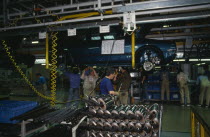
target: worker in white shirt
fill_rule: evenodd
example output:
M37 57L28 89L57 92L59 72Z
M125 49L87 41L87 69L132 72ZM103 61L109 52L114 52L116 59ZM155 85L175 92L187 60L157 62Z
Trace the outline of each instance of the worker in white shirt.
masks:
M189 90L187 82L188 82L188 76L181 70L183 69L179 69L177 77L177 82L179 86L180 90L181 102L181 106L184 106L184 97L186 97L187 101L187 106L190 106L190 101L191 103L190 99Z

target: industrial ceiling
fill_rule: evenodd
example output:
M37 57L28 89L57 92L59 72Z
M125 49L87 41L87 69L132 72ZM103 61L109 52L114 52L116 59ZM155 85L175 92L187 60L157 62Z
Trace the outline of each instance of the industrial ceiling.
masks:
M0 17L0 36L2 37L18 35L25 35L42 31L65 31L70 28L85 29L98 27L102 25L119 26L123 20L123 13L128 12L135 11L136 17L136 22L139 27L143 29L146 26L150 28L150 32L146 31L147 35L146 38L154 39L175 40L186 39L186 37L199 38L205 39L210 37L209 33L210 27L209 23L210 21L210 0L170 0L95 0L2 0L1 5L2 9Z

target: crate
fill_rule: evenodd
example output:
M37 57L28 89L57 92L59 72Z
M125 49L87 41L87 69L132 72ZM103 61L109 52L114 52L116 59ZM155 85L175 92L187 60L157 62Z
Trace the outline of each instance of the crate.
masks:
M18 116L22 114L31 110L37 106L37 102L29 101L19 101L7 100L4 100L0 101L0 123L10 123L14 124L20 122L16 120L9 120L12 118L16 116Z

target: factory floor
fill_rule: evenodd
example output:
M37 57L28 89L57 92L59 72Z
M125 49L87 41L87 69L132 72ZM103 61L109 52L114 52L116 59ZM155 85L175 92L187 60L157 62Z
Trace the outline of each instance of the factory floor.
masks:
M190 117L190 107L182 107L178 105L172 104L164 104L163 107L163 113L162 124L162 128L161 137L189 137L191 136ZM21 100L36 101L37 99L37 97L19 96L9 96L9 99L12 100ZM57 98L59 101L63 101L67 99L68 97L68 92L64 92L60 91L61 92L57 92ZM62 104L58 104L57 107L64 107L66 106ZM1 96L0 94L0 99L3 98L8 97L6 96Z
M164 105L163 108L162 128L161 137L191 137L190 117L190 107L182 107L178 105L175 105L171 104L169 105Z

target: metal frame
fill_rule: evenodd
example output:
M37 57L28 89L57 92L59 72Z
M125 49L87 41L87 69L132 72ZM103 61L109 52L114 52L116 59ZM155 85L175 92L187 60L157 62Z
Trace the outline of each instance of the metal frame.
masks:
M179 21L185 20L200 19L205 18L209 18L210 16L210 12L200 12L202 13L196 12L197 13L182 14L176 15L160 16L155 18L153 17L149 17L145 18L145 17L135 19L137 20L136 23L137 24L155 23L162 22ZM53 25L63 24L81 22L89 21L93 21L109 19L118 18L123 16L123 14L116 14L112 15L107 15L94 17L82 18L83 19L65 20L61 21L49 22L37 24L26 25L13 27L1 28L0 27L0 31L10 30L26 28L39 27ZM142 14L141 13L141 12L137 12L136 15ZM88 27L87 25L86 28ZM110 25L112 25L111 23ZM94 26L96 26L95 24Z
M86 116L84 116L79 122L77 125L72 128L72 137L76 137L76 131L81 123L88 117Z
M31 130L27 132L26 129L26 125L31 122L33 121L33 119L29 119L25 121L23 120L21 123L21 132L20 136L22 137L26 137L26 136L35 132L41 129L45 129L42 131L46 131L47 129L46 125L45 124L42 126L35 129Z
M167 8L172 8L179 7L190 6L206 4L210 4L210 1L208 0L201 0L197 1L193 0L175 0L177 1L169 0L163 0L161 1L157 0L159 1L154 1L144 2L136 3L135 5L129 4L128 4L125 6L115 7L113 8L113 12L118 13L134 11L145 10L153 10Z

